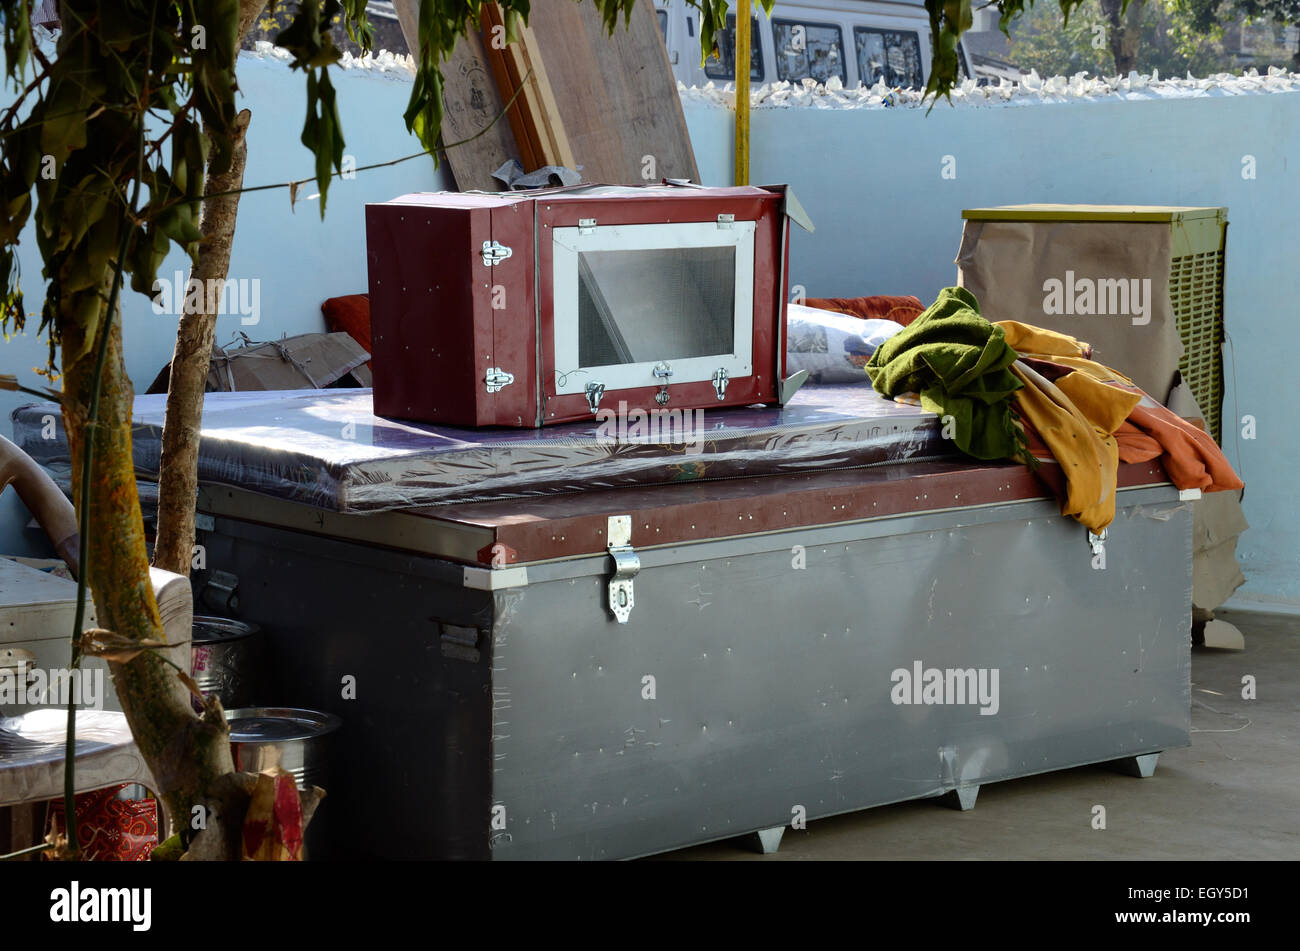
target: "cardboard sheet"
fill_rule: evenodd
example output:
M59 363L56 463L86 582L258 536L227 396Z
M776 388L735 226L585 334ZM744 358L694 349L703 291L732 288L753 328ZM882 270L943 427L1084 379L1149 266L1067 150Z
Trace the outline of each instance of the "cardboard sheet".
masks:
M971 291L980 302L982 315L990 321L1011 319L1069 334L1094 346L1094 359L1123 373L1162 403L1170 394L1183 350L1169 297L1171 238L1169 223L1091 222L1005 222L969 220L965 224L957 260L959 285Z

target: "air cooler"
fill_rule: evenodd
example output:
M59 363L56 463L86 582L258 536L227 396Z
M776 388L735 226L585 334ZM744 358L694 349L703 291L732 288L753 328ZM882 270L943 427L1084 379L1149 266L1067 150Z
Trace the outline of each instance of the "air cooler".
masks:
M1227 208L1218 207L1031 204L968 209L958 259L958 283L974 292L989 320L1014 319L1068 333L1094 345L1096 359L1125 373L1157 399L1167 400L1178 372L1196 400L1208 431L1220 441L1223 391L1222 344L1224 335L1223 294Z

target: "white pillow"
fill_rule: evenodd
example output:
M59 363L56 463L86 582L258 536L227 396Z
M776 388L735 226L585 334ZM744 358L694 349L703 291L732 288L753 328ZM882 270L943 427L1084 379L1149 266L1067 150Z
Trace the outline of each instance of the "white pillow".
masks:
M880 344L904 328L896 322L882 319L866 319L791 303L787 307L787 373L792 374L805 369L809 371L808 383L871 383L863 368Z

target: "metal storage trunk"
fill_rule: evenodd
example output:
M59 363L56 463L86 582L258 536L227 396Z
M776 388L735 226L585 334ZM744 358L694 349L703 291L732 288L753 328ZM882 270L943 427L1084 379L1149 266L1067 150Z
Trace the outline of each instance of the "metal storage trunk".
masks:
M1117 514L1100 555L1024 467L929 461L844 471L610 490L359 515L328 512L227 487L202 487L200 537L209 563L238 578L240 615L266 629L278 702L340 714L331 802L335 853L393 858L612 859L645 855L882 804L959 792L967 801L980 784L1115 759L1149 765L1149 754L1188 744L1191 507L1154 464L1121 467Z

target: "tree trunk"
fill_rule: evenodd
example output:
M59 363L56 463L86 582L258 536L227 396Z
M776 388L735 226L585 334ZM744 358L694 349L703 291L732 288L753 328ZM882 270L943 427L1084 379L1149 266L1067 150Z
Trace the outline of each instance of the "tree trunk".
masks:
M199 229L202 235L199 260L191 271L191 279L201 282L203 306L198 313L180 315L169 380L161 451L157 534L153 562L156 567L188 577L191 568L195 535L195 506L198 452L204 396L221 296L228 270L247 153L246 133L251 113L246 109L239 114L232 140L232 158L229 170L219 175L209 174L204 193L215 196L203 199ZM206 288L217 288L216 294L208 294Z
M1126 11L1122 12L1123 0L1101 0L1102 11L1108 24L1108 41L1115 63L1115 71L1120 77L1138 69L1138 53L1141 22L1145 0L1131 0Z
M200 313L180 315L171 369L162 437L159 483L158 533L155 545L154 566L188 577L193 560L198 449L203 403L221 291L210 301L207 287L224 288L229 264L246 159L246 134L251 112L242 110L230 137L231 167L221 175L208 175L204 194L219 196L203 199L200 224L201 238L199 259L190 276L202 282L204 307ZM237 35L241 43L266 5L268 0L241 0Z
M133 389L124 367L119 313L103 313L100 326L110 321L107 356L101 381L98 425L94 433L94 452L88 524L88 556L82 568L94 597L99 626L131 640L165 639L151 581L131 448ZM116 690L136 742L153 774L170 815L174 831L189 819L195 805L208 802L207 786L233 769L226 725L197 718L173 670L148 649L129 662L110 664ZM64 314L64 418L71 451L74 497L80 501L81 465L86 446L88 414L94 387L95 347L71 314ZM66 354L83 354L69 363Z

